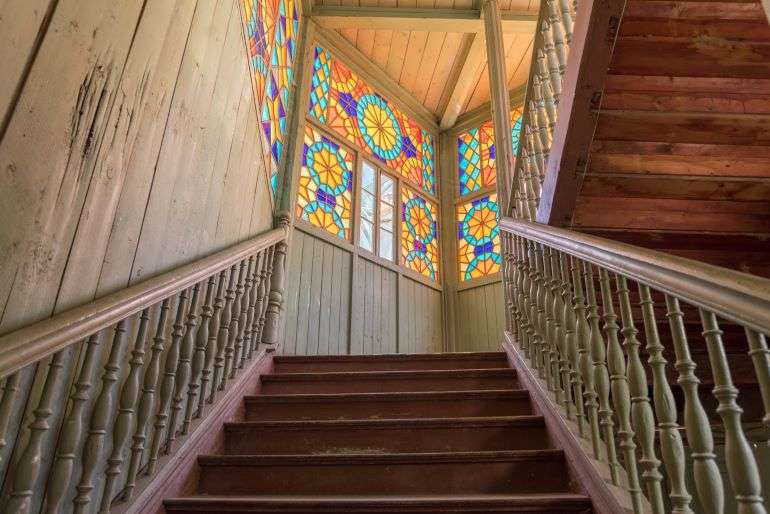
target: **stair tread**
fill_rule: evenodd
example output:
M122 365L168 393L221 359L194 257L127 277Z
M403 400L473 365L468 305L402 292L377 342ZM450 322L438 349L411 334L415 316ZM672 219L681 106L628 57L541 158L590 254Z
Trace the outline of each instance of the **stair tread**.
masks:
M443 427L462 428L478 426L506 426L541 425L545 422L543 416L533 415L517 415L513 416L462 417L454 418L397 418L353 419L290 420L282 421L249 421L225 423L225 429L230 431L265 428L278 428L287 430L313 428L313 427L334 429L341 428L360 428L364 429L399 426L410 427Z
M165 500L166 506L187 503L196 503L201 504L218 502L249 503L298 504L302 505L323 504L348 504L352 505L374 503L385 505L422 504L456 504L471 503L475 505L482 504L505 504L509 502L520 503L537 503L555 500L562 501L589 501L589 497L583 494L568 492L554 492L552 493L530 493L459 495L408 495L386 496L371 495L351 496L307 496L285 495L277 496L257 495L253 496L235 495L220 496L216 495L198 495L185 497L169 498Z
M340 379L358 379L375 380L409 378L453 378L497 376L506 377L515 376L515 371L506 367L502 368L491 368L435 370L409 370L387 371L348 371L291 373L267 375L262 377L262 381L280 381L313 380L322 381Z
M482 359L497 360L507 360L505 352L469 352L467 353L423 354L385 354L363 355L336 355L314 356L288 355L277 356L274 358L275 362L347 362L370 361L381 361L385 360L402 361L436 360L478 360Z
M496 462L562 460L564 455L562 450L556 449L538 449L530 450L481 451L463 452L390 453L379 454L363 453L329 454L266 455L199 455L198 460L199 464L203 466L225 465L230 466L257 466L261 467L281 465L289 466L352 464L405 464L450 462L454 463L469 462Z
M437 391L380 392L360 393L332 393L310 394L306 393L294 394L262 394L254 396L245 396L244 400L248 403L302 402L367 401L396 401L406 398L431 400L444 399L448 400L455 399L502 398L529 398L529 392L525 389L481 389L479 390Z

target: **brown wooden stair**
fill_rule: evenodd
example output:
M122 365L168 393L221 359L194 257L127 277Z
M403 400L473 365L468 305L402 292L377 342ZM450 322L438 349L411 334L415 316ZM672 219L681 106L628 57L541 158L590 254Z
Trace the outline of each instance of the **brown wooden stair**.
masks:
M509 368L504 353L347 357L275 357L273 373L262 377L261 395L245 398L245 421L225 424L223 454L199 456L198 495L164 501L169 513L208 513L239 512L272 513L443 513L447 512L586 513L592 510L590 499L577 490L562 450L555 448L542 417L534 413L528 392L520 388L514 371Z

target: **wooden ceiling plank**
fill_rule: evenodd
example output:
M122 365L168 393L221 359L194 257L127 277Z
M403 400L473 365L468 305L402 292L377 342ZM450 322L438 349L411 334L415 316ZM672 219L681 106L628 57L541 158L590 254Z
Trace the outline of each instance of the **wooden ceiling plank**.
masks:
M329 5L313 6L311 16L320 26L329 29L384 29L408 31L453 32L479 33L484 32L479 9L460 9L409 7L379 7L369 6L353 7ZM537 14L533 12L521 11L505 11L501 13L503 31L507 33L533 33L535 29Z
M407 91L392 79L386 73L340 35L334 31L319 27L316 33L316 39L321 45L341 59L356 72L363 75L368 82L390 100L401 107L426 129L434 133L438 133L438 125L435 116Z
M472 86L475 82L484 63L485 51L485 44L484 37L479 34L473 34L467 38L466 43L458 57L455 67L447 83L451 88L446 105L441 116L440 126L442 130L448 129L454 125L466 102Z
M416 98L425 105L427 95L437 69L440 64L440 58L441 50L446 40L447 33L426 33L426 40L419 64L419 69L416 82L412 89Z
M442 112L439 110L444 90L446 87L455 61L455 57L462 44L464 34L458 33L447 33L444 41L441 47L436 68L434 71L428 90L424 104L426 107L434 112Z

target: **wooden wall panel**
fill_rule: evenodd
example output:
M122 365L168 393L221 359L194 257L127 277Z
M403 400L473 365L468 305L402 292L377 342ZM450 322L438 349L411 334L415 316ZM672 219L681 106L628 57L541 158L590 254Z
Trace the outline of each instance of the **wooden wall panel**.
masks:
M285 353L306 355L327 354L371 354L440 352L443 348L443 325L441 292L351 251L315 235L313 230L300 226L294 230L290 247L284 336Z
M456 330L457 330L456 351L498 351L504 329L505 321L501 281L489 284L462 290L458 292Z

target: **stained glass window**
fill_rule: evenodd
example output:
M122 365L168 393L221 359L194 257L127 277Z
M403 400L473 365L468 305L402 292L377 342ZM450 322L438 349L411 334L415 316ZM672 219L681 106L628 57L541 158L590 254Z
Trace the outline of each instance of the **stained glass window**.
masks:
M435 194L434 142L431 135L389 101L379 94L355 73L324 49L316 47L309 108L310 116L329 127L348 141L366 150L385 165L398 173L412 185L430 194Z
M353 154L308 125L305 131L296 216L335 235L349 240L351 227L351 208L354 160Z
M295 57L299 22L295 0L243 0L243 13L251 68L253 73L254 87L260 122L265 139L265 163L269 168L271 186L274 194L277 187L278 164L283 154L284 139L286 135L286 120L293 66Z
M482 277L499 272L501 261L499 227L499 211L496 195L492 189L496 184L495 143L493 122L489 121L458 136L458 195L461 199L456 207L459 276L461 281ZM511 112L512 134L512 148L514 156L518 150L522 108L518 107ZM462 198L475 193L475 198Z
M463 196L487 187L492 187L496 185L495 144L493 121L489 121L478 127L461 134L458 138L458 173L459 195ZM513 155L518 152L518 140L521 127L521 120L522 108L516 108L511 113L512 134L513 146Z
M438 212L436 204L405 187L401 187L401 229L402 263L407 267L435 281L439 279L438 223L437 225Z
M469 280L499 272L501 263L499 225L499 212L496 194L492 193L461 203L457 207L458 252L460 280Z

